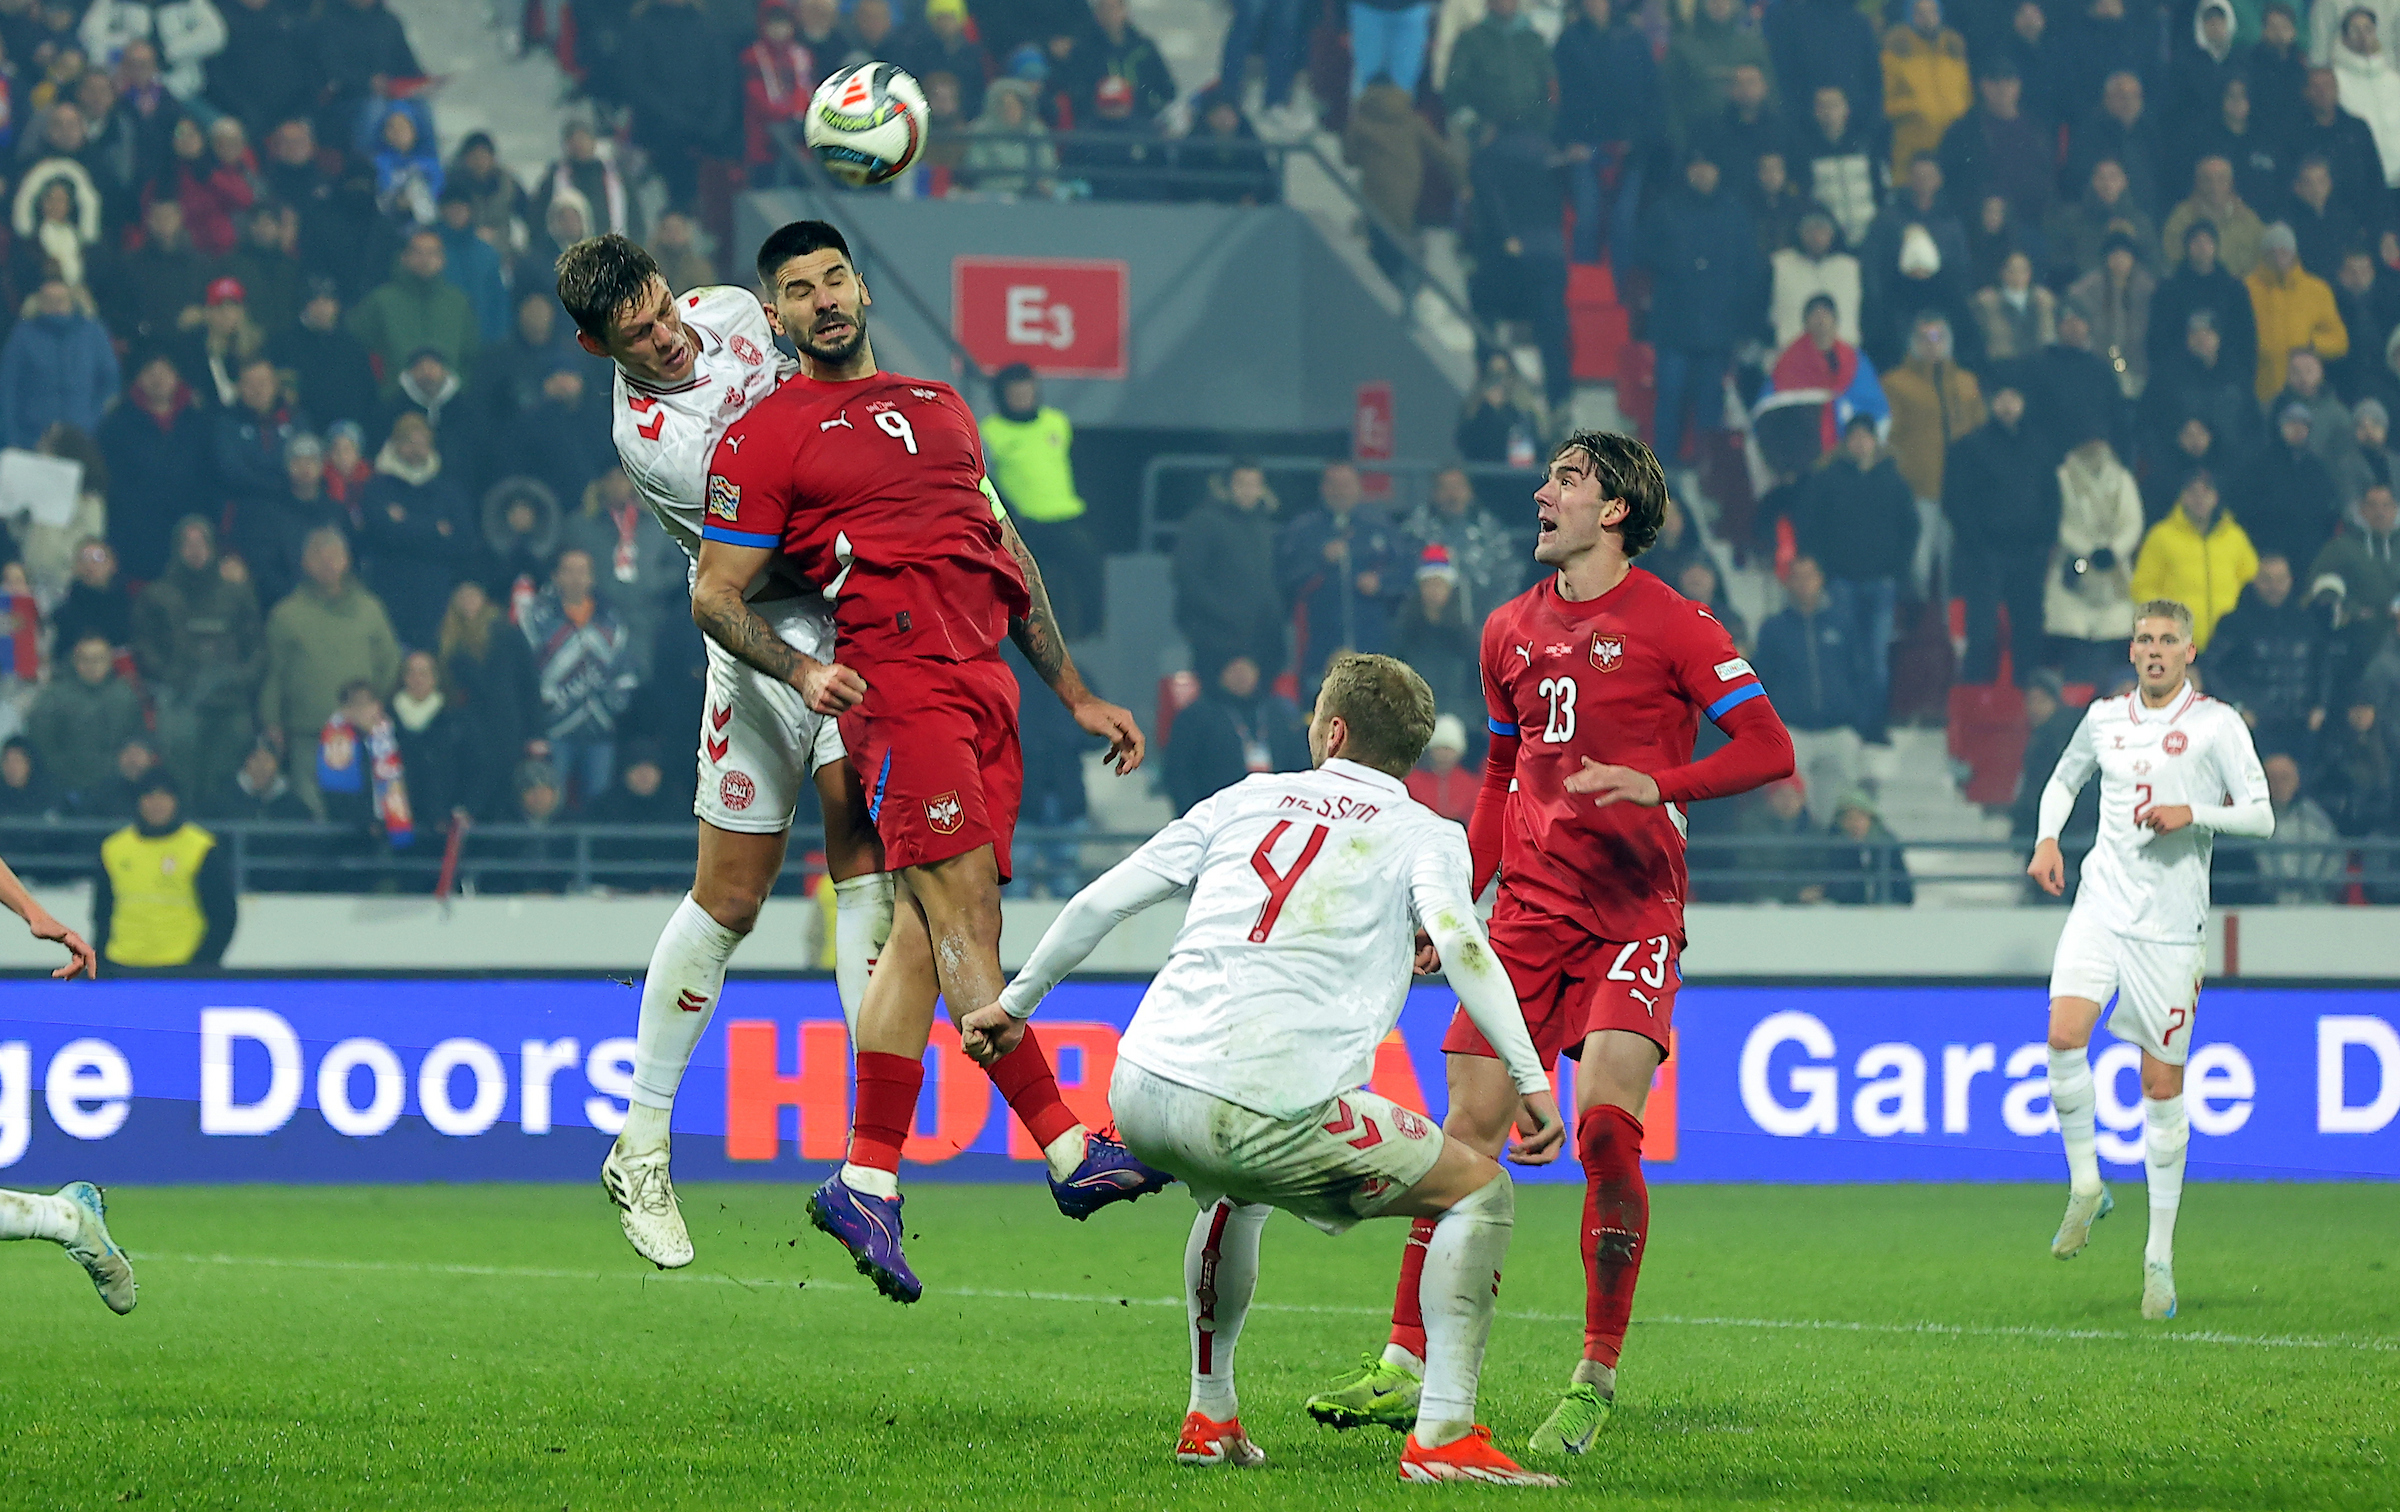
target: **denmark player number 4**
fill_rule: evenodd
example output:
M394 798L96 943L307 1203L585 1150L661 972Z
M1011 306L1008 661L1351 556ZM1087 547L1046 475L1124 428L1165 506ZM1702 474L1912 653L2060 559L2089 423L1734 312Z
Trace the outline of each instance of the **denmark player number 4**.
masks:
M1254 851L1250 861L1254 870L1266 886L1268 895L1259 915L1248 935L1250 943L1263 943L1272 931L1290 894L1302 875L1319 854L1329 834L1329 827L1320 824L1313 827L1298 856L1288 871L1279 872L1272 857L1272 850L1293 824L1290 820L1277 821Z

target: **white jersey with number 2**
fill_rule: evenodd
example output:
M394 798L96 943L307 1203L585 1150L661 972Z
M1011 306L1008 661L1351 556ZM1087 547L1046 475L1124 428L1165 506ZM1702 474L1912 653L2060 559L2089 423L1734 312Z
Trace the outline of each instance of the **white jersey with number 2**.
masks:
M1464 830L1411 800L1402 781L1338 757L1311 772L1255 775L1212 796L1169 825L1070 904L1000 1001L1022 1018L1116 920L1188 887L1192 895L1168 960L1154 978L1117 1053L1146 1072L1273 1118L1300 1118L1368 1080L1375 1050L1396 1024L1410 983L1416 930L1422 926L1440 949L1452 983L1524 1092L1549 1088L1512 993L1475 916Z
M2165 708L2145 708L2138 692L2094 701L2061 756L2042 797L2040 838L2056 839L2081 787L2097 772L2101 781L2097 841L2082 865L2076 911L2124 938L2172 943L2200 941L2209 905L2209 873L2215 832L2271 835L2272 814L2264 772L2245 723L2231 706L2203 697L2187 683ZM2153 807L2190 805L2193 824L2161 836L2142 824Z

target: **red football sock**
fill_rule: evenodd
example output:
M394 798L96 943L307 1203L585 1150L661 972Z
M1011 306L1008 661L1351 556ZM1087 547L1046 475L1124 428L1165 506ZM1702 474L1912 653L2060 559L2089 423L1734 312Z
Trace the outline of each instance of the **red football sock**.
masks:
M1395 1296L1390 1343L1406 1350L1421 1360L1428 1350L1420 1296L1423 1271L1435 1224L1431 1218L1418 1218L1412 1222L1402 1260Z
M888 1053L864 1052L857 1055L855 1073L856 1099L848 1159L853 1164L896 1173L913 1122L924 1076L922 1061Z
M1038 1145L1045 1148L1082 1121L1063 1103L1053 1068L1030 1025L1017 1047L986 1070L987 1074Z
M1647 1189L1640 1162L1642 1124L1622 1108L1604 1104L1586 1110L1578 1121L1577 1148L1587 1179L1582 1244L1587 1280L1585 1356L1613 1368L1618 1362L1629 1320L1647 1231L1649 1213Z

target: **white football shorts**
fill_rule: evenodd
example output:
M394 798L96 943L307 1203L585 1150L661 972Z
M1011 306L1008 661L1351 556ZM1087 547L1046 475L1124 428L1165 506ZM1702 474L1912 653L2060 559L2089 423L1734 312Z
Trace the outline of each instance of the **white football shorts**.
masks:
M1279 1120L1161 1077L1120 1058L1111 1080L1111 1106L1120 1136L1137 1158L1180 1177L1203 1209L1224 1198L1279 1207L1329 1233L1341 1233L1365 1218L1376 1217L1429 1173L1441 1153L1443 1135L1430 1119L1370 1091L1345 1092L1303 1118Z
M694 814L710 825L729 832L771 834L791 827L801 790L819 768L846 757L836 719L809 711L799 692L740 661L711 638L707 640L706 696L700 733ZM817 660L832 659L832 626L821 605L808 596L797 596L752 604L786 644Z
M2205 960L2204 947L2200 942L2162 942L2127 938L2102 925L2086 909L2072 908L2056 949L2050 985L2051 997L2075 997L2106 1005L2113 993L2117 1004L2106 1020L2111 1033L2165 1063L2182 1065L2188 1056Z

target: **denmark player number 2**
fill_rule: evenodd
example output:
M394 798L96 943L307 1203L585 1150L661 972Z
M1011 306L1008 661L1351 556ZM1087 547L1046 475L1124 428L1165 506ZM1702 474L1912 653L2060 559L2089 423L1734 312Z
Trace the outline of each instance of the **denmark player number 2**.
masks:
M1537 691L1547 701L1548 713L1542 737L1546 743L1565 743L1572 740L1576 726L1577 684L1573 678L1562 676L1541 679Z
M1628 943L1623 946L1606 974L1608 981L1640 981L1655 991L1663 989L1666 983L1666 967L1671 948L1670 937L1663 935L1648 940ZM1636 968L1629 968L1637 953L1646 949L1650 953L1648 962Z
M919 453L919 447L910 422L903 414L892 410L882 410L875 413L873 419L878 428L888 435L903 442L906 450L911 456Z

